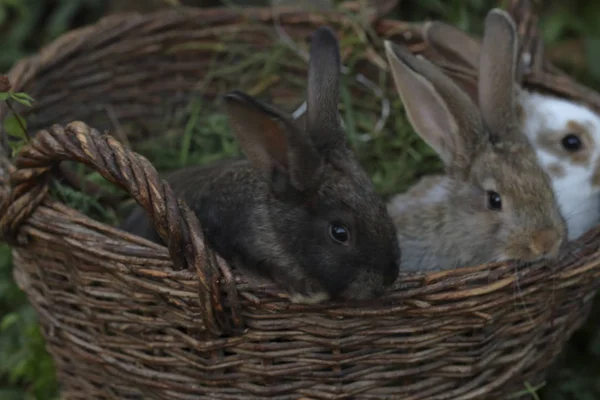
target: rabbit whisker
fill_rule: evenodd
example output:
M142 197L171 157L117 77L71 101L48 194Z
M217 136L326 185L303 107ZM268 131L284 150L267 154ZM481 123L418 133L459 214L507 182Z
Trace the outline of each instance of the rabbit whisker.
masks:
M513 295L515 308L517 308L517 304L520 303L528 319L533 326L534 321L531 313L525 302L522 288L520 282L520 276L519 269L524 264L520 262L516 262L514 268L515 280L515 284L514 286L515 290Z

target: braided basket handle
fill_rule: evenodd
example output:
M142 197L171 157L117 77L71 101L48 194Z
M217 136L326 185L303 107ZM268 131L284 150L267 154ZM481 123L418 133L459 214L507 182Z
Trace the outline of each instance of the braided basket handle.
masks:
M197 274L199 283L199 300L206 328L215 335L232 330L224 315L219 283L223 281L229 300L234 330L239 330L241 324L236 291L232 275L225 263L204 245L198 219L185 202L178 200L166 182L160 179L156 170L147 159L123 147L118 141L108 134L103 134L80 121L74 121L65 126L54 125L48 130L40 130L31 142L20 152L15 161L15 168L10 177L11 191L0 212L0 226L3 238L8 242L17 246L21 244L18 235L20 226L46 198L49 188L49 172L62 161L76 161L92 168L101 174L105 179L127 191L147 213L154 227L167 245L175 270L187 269Z

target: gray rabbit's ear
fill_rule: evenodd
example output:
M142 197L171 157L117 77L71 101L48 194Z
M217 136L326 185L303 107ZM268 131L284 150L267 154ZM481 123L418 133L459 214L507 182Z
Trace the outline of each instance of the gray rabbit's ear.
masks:
M472 69L476 72L479 70L479 64L481 48L481 42L457 27L440 21L432 21L426 23L423 28L423 35L428 44L436 51L438 52L449 61L457 63Z
M419 135L439 154L449 172L466 174L479 146L487 137L477 108L466 94L447 76L438 68L423 58L417 58L408 51L389 41L384 41L386 53L394 81L410 122Z
M316 148L320 151L326 151L344 144L345 140L345 134L340 123L339 113L340 73L341 65L339 48L337 39L331 28L325 26L317 29L311 39L308 72L307 106L306 119L306 128Z
M471 99L476 105L478 102L478 81L477 77L479 69L479 64L481 48L481 42L477 39L455 26L439 21L432 21L425 23L422 31L424 39L431 48L437 53L441 60L435 59L435 64L443 67L444 71Z
M270 179L273 190L281 194L291 188L301 192L311 189L321 179L322 159L304 132L296 128L292 121L288 117L272 107L240 91L232 91L225 96L227 112L233 133L250 162Z
M508 13L499 9L493 9L487 15L485 21L484 34L481 52L479 76L479 104L483 119L494 137L498 139L508 138L513 140L520 139L520 132L513 128L517 127L516 112L516 74L518 35L514 22Z

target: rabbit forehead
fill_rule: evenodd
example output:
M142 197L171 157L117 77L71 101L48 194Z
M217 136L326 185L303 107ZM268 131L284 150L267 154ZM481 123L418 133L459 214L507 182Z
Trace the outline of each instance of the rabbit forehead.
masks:
M340 169L332 165L325 166L325 174L327 177L320 186L319 195L320 200L326 203L334 203L339 204L348 210L364 212L368 215L373 214L377 215L384 209L383 202L380 197L376 192L371 182L365 174L357 173L349 173L344 169Z
M330 163L325 166L325 174L326 178L321 185L318 194L318 200L325 208L334 212L338 210L352 214L354 220L360 229L382 244L386 244L386 238L391 241L395 230L386 208L385 203L375 190L374 186L366 174L352 163L341 162L334 164Z
M479 157L472 170L473 177L483 190L491 190L500 194L504 204L521 214L520 210L526 213L533 213L537 214L541 211L551 210L550 216L554 215L555 201L550 180L548 176L538 163L534 150L526 143L505 143L497 145L493 145L489 151L485 152Z

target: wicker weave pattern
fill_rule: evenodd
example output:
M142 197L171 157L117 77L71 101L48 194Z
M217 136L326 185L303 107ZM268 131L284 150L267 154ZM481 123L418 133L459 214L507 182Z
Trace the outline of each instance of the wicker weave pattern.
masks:
M357 304L293 305L275 287L248 282L204 248L197 219L175 198L148 162L90 126L104 129L108 124L97 104L112 103L119 120L156 117L158 95L176 95L192 89L203 73L198 66L210 58L210 45L195 51L168 52L173 43L202 40L210 44L220 35L237 30L236 38L251 46L266 47L274 40L271 14L263 9L251 13L257 22L240 26L241 14L226 10L188 11L112 17L61 38L38 55L17 65L9 74L16 90L28 91L39 102L28 118L31 127L42 130L11 166L4 167L0 194L2 234L14 245L15 277L38 311L49 350L56 361L64 399L387 399L496 399L523 388L523 382L537 383L572 332L584 322L600 282L599 229L585 235L556 263L519 268L513 263L478 266L428 275L402 275L397 288L379 300ZM167 249L99 223L46 197L49 169L63 159L84 163L133 195L152 216L156 227L170 244ZM304 38L325 21L337 27L351 23L338 14L318 17L303 13L284 14L281 21L293 37ZM377 34L408 43L416 51L424 51L416 26L394 21L374 21ZM178 78L165 80L161 67ZM304 74L303 67L290 67L290 73ZM286 90L275 91L286 97Z

